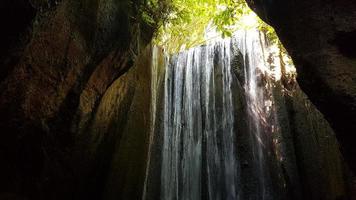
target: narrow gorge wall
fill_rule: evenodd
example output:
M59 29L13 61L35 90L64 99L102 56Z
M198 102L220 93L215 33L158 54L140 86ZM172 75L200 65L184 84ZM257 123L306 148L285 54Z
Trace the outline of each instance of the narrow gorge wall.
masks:
M356 138L356 58L354 49L356 38L356 5L354 1L350 0L331 1L309 0L290 1L276 0L267 1L261 0L247 0L251 8L255 10L263 20L273 26L282 42L295 62L298 74L298 81L302 89L317 107L324 115L335 131L339 140L343 154L351 168L356 171L356 150L354 142Z
M31 199L81 199L85 197L99 199L105 196L136 198L141 190L141 181L135 180L136 173L142 175L145 144L145 137L124 134L130 130L137 134L143 134L146 130L149 119L148 111L150 103L149 88L142 89L151 77L143 60L141 70L131 69L137 56L149 42L152 36L153 28L137 20L137 11L134 6L138 5L140 1L93 0L89 1L20 1L4 1L0 3L3 24L4 36L0 38L4 45L1 46L0 121L1 136L0 151L1 162L0 171L0 198ZM137 168L132 169L132 164L117 151L132 151L129 155L137 156ZM117 163L121 174L128 175L117 183L113 180L118 170L111 162ZM103 128L103 116L109 125L107 130ZM115 106L108 112L116 112L109 115L105 106ZM118 191L107 188L116 186L122 189ZM136 142L136 148L126 146ZM10 23L11 15L15 21ZM131 187L120 187L127 184ZM132 183L126 183L131 178ZM141 87L137 82L142 82Z

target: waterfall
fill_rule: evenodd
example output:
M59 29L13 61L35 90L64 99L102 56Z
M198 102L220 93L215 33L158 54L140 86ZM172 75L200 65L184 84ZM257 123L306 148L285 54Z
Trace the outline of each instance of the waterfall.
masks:
M231 86L232 77L230 52L231 46L231 40L223 40L208 45L191 49L173 56L166 68L164 111L164 132L163 155L161 181L162 199L201 199L203 191L207 191L209 199L238 199L239 194L238 190L239 170L236 153L234 132L233 105Z
M277 190L273 189L267 156L271 154L271 146L272 136L278 128L278 123L274 115L273 100L269 83L266 78L269 68L266 62L266 43L258 31L242 31L236 33L233 38L214 40L206 45L190 49L172 56L168 56L165 63L164 80L162 84L164 92L162 99L162 109L158 112L155 105L151 109L160 113L162 120L161 130L152 129L153 134L160 132L161 138L160 193L160 200L196 200L201 199L220 200L259 199L266 200L279 199L274 197L273 192ZM247 132L250 138L248 145L253 156L246 161L249 168L253 170L252 176L247 178L254 184L244 184L240 156L245 152L239 152L239 144L238 137L241 133L237 131L241 121L246 121L248 128ZM236 117L236 92L240 92L245 99L246 105L246 113ZM242 55L241 66L237 66L235 62L239 51ZM239 67L244 80L238 80L239 75L234 70ZM243 89L237 91L232 87L239 83ZM157 103L156 96L152 99ZM157 79L156 73L153 80Z
M271 145L273 134L276 133L278 127L278 123L275 112L273 98L271 90L271 86L269 80L273 76L270 74L270 64L266 62L268 47L261 32L252 30L250 31L238 31L233 39L235 44L243 55L244 67L244 84L245 96L247 104L247 110L249 126L249 132L251 139L254 165L253 165L255 173L258 178L256 198L262 200L269 199L273 199L273 192L271 186L272 185L267 158L266 157L269 152L267 151Z

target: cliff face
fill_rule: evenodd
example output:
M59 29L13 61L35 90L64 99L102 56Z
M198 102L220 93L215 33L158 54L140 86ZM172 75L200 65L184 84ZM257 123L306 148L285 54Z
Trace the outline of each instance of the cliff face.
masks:
M283 141L280 145L281 150L281 155L287 158L281 163L286 180L288 192L296 197L304 199L347 199L349 196L349 172L342 155L339 149L340 147L333 130L323 116L310 101L309 99L297 85L294 90L288 94L281 92L280 83L276 83L276 87L274 90L274 97L276 101L276 109L281 128L281 135L278 137ZM302 192L297 193L298 189ZM292 166L295 161L296 165Z
M262 90L264 94L262 98L266 101L272 101L271 113L260 121L262 129L262 140L264 144L263 151L266 155L266 162L265 166L272 181L270 182L266 181L266 188L273 188L276 195L271 199L347 199L349 196L349 173L339 149L339 144L332 129L321 113L316 108L294 80L276 80L268 75L262 76L261 74L256 77L263 77L256 90ZM235 86L233 90L237 101L235 114L236 124L236 131L240 163L241 163L241 176L242 185L247 192L244 194L246 199L253 198L255 194L256 180L256 172L253 168L253 142L251 145L251 130L249 130L251 126L248 109L249 109L246 87L241 87ZM241 57L235 56L233 67L235 78L241 85L245 85L244 65Z
M117 150L113 146L120 143L119 137L127 140L124 127L133 125L128 122L132 118L139 124L138 118L142 121L142 132L148 122L139 117L129 117L148 110L139 103L135 104L136 98L135 91L140 91L136 78L143 76L145 81L150 77L146 71L136 72L127 72L133 65L136 57L148 43L152 35L153 28L137 21L135 7L140 1L93 0L89 1L20 1L2 1L1 6L4 35L1 39L1 45L0 126L2 138L0 144L0 155L2 162L0 169L0 198L14 197L32 199L74 199L85 196L97 199L105 193L105 187L114 184L106 180L108 171L102 171L110 168L112 158ZM120 129L119 134L114 131L110 137L96 128L103 126L98 114L114 124L112 117L116 119L117 115L103 116L103 109L120 113L120 123L115 123L115 129ZM117 158L113 162L124 163L120 165L129 171L119 170L129 177L132 171L140 171L143 166L132 170L130 162L118 161L126 158ZM127 197L138 195L134 188L123 188L120 192ZM140 153L145 147L144 142L138 142L139 148L133 150ZM149 104L149 98L142 98L141 101ZM115 95L105 92L123 92ZM127 179L122 179L121 185L125 185ZM138 162L145 157L141 153ZM119 145L123 150L130 147ZM117 102L113 105L104 101ZM97 155L86 154L94 151ZM140 93L144 96L149 90Z
M356 146L354 146L356 125L356 57L354 49L356 38L356 4L351 0L330 1L308 0L291 1L275 0L270 1L254 0L248 0L249 5L258 13L260 17L275 28L282 42L292 57L296 65L298 74L298 81L302 89L317 107L324 115L335 131L339 140L344 157L352 168L356 171Z

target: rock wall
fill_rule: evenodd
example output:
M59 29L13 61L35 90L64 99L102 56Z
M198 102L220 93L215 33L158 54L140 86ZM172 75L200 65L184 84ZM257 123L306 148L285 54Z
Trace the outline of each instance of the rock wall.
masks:
M79 142L89 141L83 145L86 147L79 149L89 150L87 154L89 161L93 162L95 167L85 177L89 177L89 181L84 182L93 184L90 190L98 192L97 184L98 180L103 183L103 199L141 199L145 179L151 118L151 52L149 47L139 58L134 66L126 73L115 81L105 93L98 107L94 118L87 130L81 133ZM81 151L77 156L84 156ZM84 191L88 191L87 187ZM99 195L96 199L100 199Z
M281 129L281 135L276 137L283 141L278 145L280 150L278 154L284 159L279 162L284 175L288 193L295 197L292 199L327 199L331 200L338 199L348 199L350 195L349 189L350 187L349 172L339 149L339 144L336 139L335 134L328 123L323 116L310 101L297 85L292 92L286 93L280 91L285 91L279 82L274 89L274 98L276 102L276 108L278 119Z
M272 111L276 113L266 118L267 122L262 131L264 145L263 150L267 158L267 163L266 167L271 177L271 186L266 180L267 188L272 187L277 195L272 199L323 199L327 200L346 199L350 198L350 174L347 166L340 151L340 147L334 132L324 117L311 102L295 81L283 80L276 81L272 78L266 76L265 95L266 100L271 99L273 102ZM248 114L245 90L242 86L245 82L244 75L244 62L240 53L235 53L233 66L235 77L238 83L233 86L236 103L235 119L239 119L236 122L236 130L239 155L241 166L242 185L245 191L251 192L244 194L246 199L253 197L258 178L252 166L253 148L250 141ZM290 83L287 86L283 83ZM270 130L272 124L274 127Z
M2 138L0 144L0 198L35 199L89 199L100 199L105 196L135 198L140 195L142 183L132 177L141 177L145 156L142 152L146 147L144 133L149 122L148 108L149 100L149 88L142 89L149 80L150 76L148 63L141 60L142 66L131 69L138 55L149 42L152 36L153 28L137 20L137 12L134 5L138 5L140 1L89 0L91 1L35 1L20 0L0 2L1 8L4 22L4 37L0 37L4 45L1 46L0 113L0 127ZM113 180L118 170L111 163L119 163L120 175L126 175L122 180ZM128 161L130 155L136 156L136 161ZM114 192L109 187L122 188ZM12 22L8 16L16 16ZM118 152L129 152L124 156ZM103 125L104 118L109 124ZM130 179L134 184L126 183ZM106 130L101 126L109 126ZM136 141L136 146L130 147ZM133 170L133 165L139 165ZM127 184L131 187L122 187ZM138 139L140 133L143 137Z
M352 169L356 171L356 147L354 143L356 139L356 64L355 60L356 58L354 49L356 38L356 5L354 1L350 0L331 1L309 0L290 1L278 0L247 0L250 6L258 13L261 18L274 27L277 32L279 37L291 56L296 65L298 74L298 81L302 89L317 107L324 115L335 131L342 148L343 155Z

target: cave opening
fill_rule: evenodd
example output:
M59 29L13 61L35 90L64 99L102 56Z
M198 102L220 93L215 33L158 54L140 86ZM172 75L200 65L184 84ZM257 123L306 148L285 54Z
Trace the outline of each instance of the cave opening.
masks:
M0 66L0 199L27 200L79 200L83 199L104 200L128 199L157 200L218 200L300 200L304 199L329 200L352 199L355 195L355 172L356 76L354 44L356 5L352 0L335 1L229 0L15 0L0 1L2 28Z

